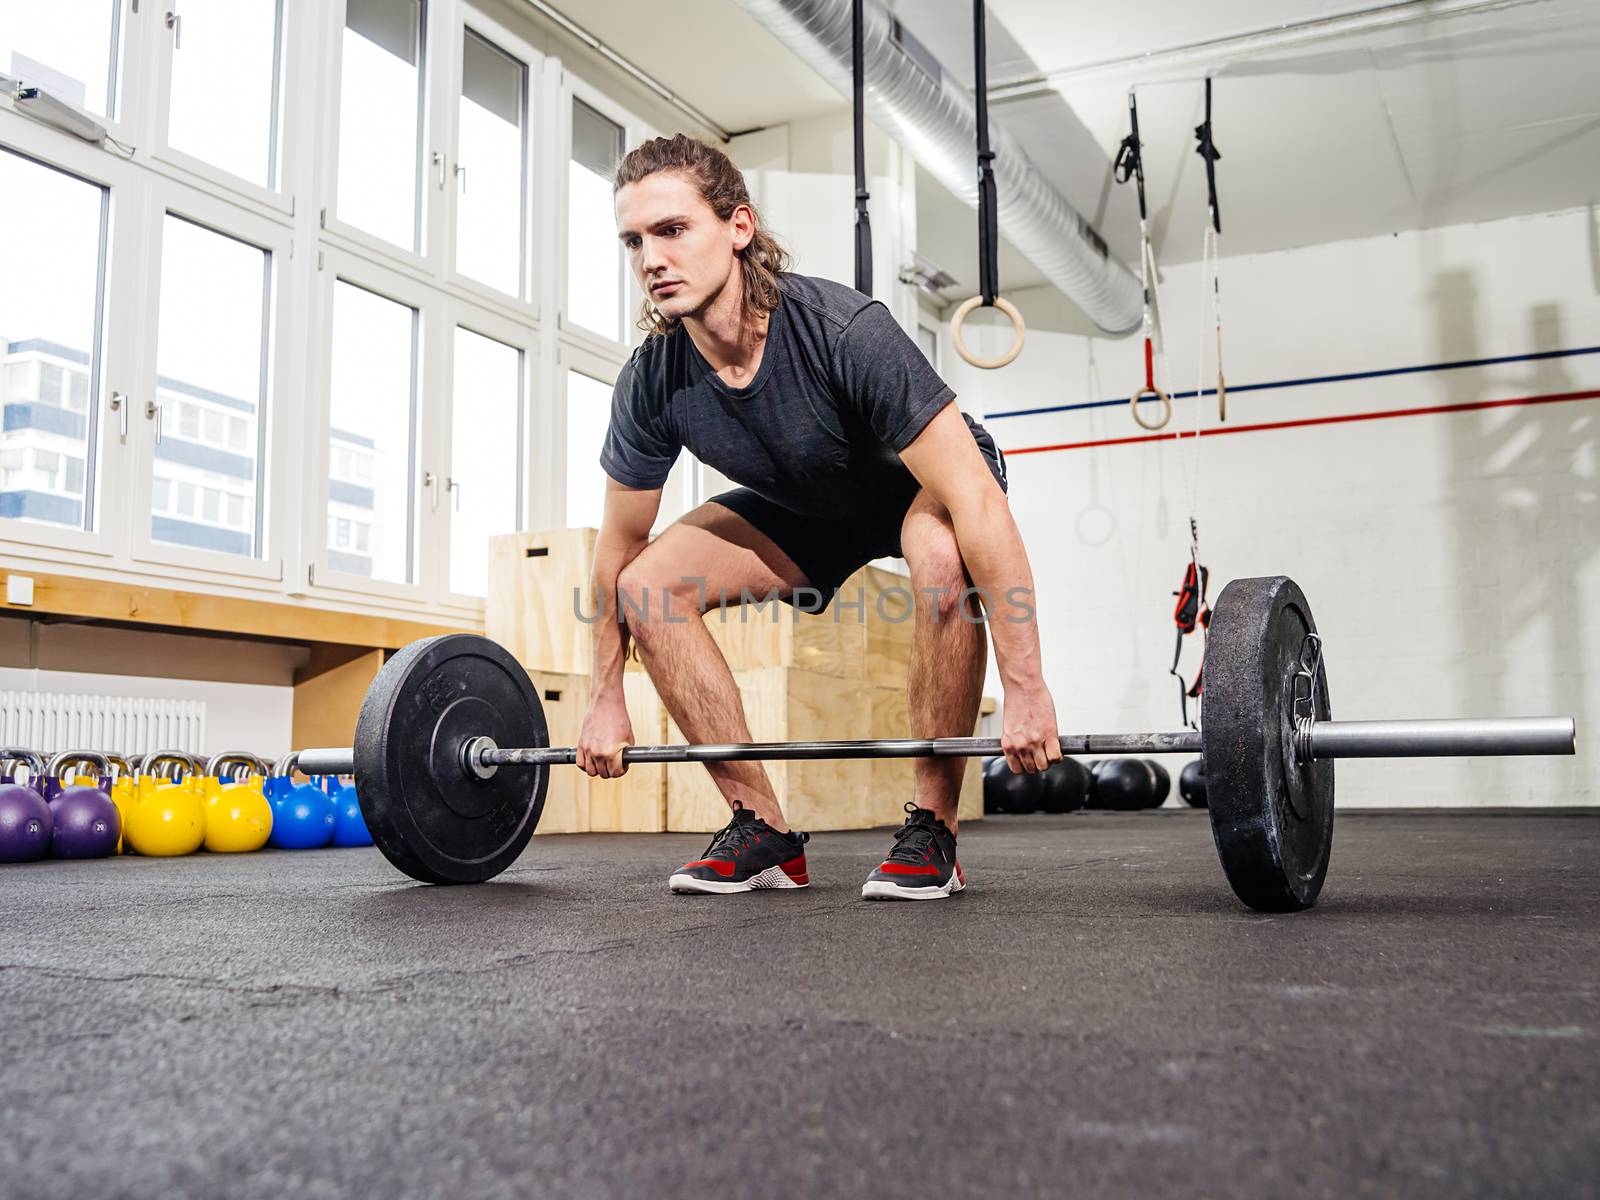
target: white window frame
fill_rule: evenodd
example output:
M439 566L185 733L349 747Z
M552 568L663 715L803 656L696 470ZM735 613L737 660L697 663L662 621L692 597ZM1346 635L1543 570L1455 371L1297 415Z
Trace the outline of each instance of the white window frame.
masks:
M523 39L468 4L458 5L453 23L447 86L447 179L453 184L444 190L442 203L444 232L439 254L445 280L459 294L512 313L528 323L539 322L539 283L549 256L541 234L539 183L543 175L546 139L541 136L546 58ZM469 29L524 63L527 68L523 188L527 210L523 214L527 253L519 283L524 295L511 296L456 270L457 200L459 196L459 111L465 31Z
M447 303L442 341L442 376L446 382L445 401L436 405L437 425L429 439L440 448L446 480L453 465L454 354L456 329L460 327L521 351L521 398L517 431L518 496L516 532L537 527L531 524L536 505L535 415L540 409L540 385L543 378L538 331L484 308L455 299ZM442 520L436 522L434 558L436 573L434 592L444 606L483 615L487 598L450 591L450 556L455 496L441 494Z
M321 249L315 306L318 343L311 351L315 361L301 427L300 445L309 485L300 492L304 507L301 530L309 561L306 594L426 604L434 602L439 538L436 527L448 461L431 439L438 429L440 396L447 394L437 331L443 328L443 301L436 290L410 276L335 247ZM331 379L334 287L339 279L414 309L419 313L417 407L413 417L412 511L416 564L412 583L398 583L333 570L328 563L327 517L330 475L328 432L331 420ZM430 472L439 479L430 496L423 482Z
M294 0L279 0L281 26L279 32L282 54L275 83L278 104L275 155L278 182L275 188L261 186L171 146L167 139L170 121L171 87L175 49L174 31L166 27L165 16L170 11L182 16L182 0L168 0L166 6L145 1L147 52L155 85L149 98L149 115L145 126L151 165L174 178L229 193L263 211L289 217L293 215L302 174L301 158L291 152L291 134L305 125L298 110L305 102L316 72L304 64L308 57L297 37L305 10Z
M109 191L109 231L98 336L100 372L91 396L96 427L95 527L92 532L0 518L0 562L38 569L319 604L336 609L471 622L484 601L449 593L449 447L454 328L461 324L523 350L525 371L521 506L525 529L558 526L565 506L565 372L568 364L598 379L613 379L641 337L629 322L616 340L553 319L565 302L567 195L572 99L580 99L622 126L629 149L657 131L602 89L629 96L627 80L604 63L583 62L574 73L544 51L551 43L538 17L482 0L429 0L422 79L422 244L409 251L337 220L338 111L345 1L283 0L275 188L261 188L166 145L173 52L165 17L183 5L121 0L115 119L100 118L118 143L92 144L22 115L0 97L0 144ZM168 211L269 250L274 255L268 391L261 429L258 485L266 508L258 557L248 559L152 542L153 430L142 409L154 395L163 219ZM333 280L338 276L411 307L420 314L413 498L414 582L393 584L330 571L327 560L328 438ZM442 154L447 173L456 160L461 42L469 28L528 64L527 295L513 298L455 273L455 189L438 189L431 154ZM663 522L692 505L698 467L686 452L663 492ZM422 481L425 471L439 476L439 513ZM623 260L629 317L640 301ZM119 413L108 408L113 391L125 399Z
M97 523L91 531L0 517L0 552L22 558L104 565L104 560L125 557L127 505L122 502L129 477L126 447L118 432L123 412L127 415L130 441L140 393L136 383L140 366L139 321L126 319L127 314L143 312L139 234L143 226L143 203L137 172L120 159L13 112L0 107L0 144L11 151L110 191L110 207L103 268L105 283L97 332L101 352L98 390L91 386L90 402L95 414ZM121 414L109 409L113 392L123 397Z
M561 75L555 150L559 167L557 196L558 214L554 269L558 337L565 344L585 348L602 355L625 357L644 339L631 317L642 301L623 254L619 265L623 276L623 339L610 339L572 321L568 314L568 241L573 102L575 97L623 128L625 151L658 134L654 127L586 81L564 70Z
M85 114L105 127L111 136L126 144L142 145L147 111L146 90L148 26L151 22L144 20L145 12L136 11L140 0L120 0L118 17L121 33L121 61L117 68L117 86L114 118L85 109ZM12 106L8 99L0 102L8 111ZM145 11L155 7L145 0ZM9 74L9 62L1 65ZM31 118L23 117L26 122L34 123Z
M613 388L625 361L619 363L612 354L597 354L590 348L579 345L562 345L557 354L555 391L559 398L552 436L552 457L558 461L559 469L553 471L555 486L553 526L570 527L573 523L566 510L569 476L575 470L601 470L596 462L573 464L567 457L568 371L575 371ZM656 534L698 504L699 462L686 448L682 448L662 489L661 505L651 533Z
M457 7L449 0L425 0L424 44L420 71L422 83L421 185L417 201L423 206L420 225L423 245L417 250L399 246L338 218L337 198L343 36L347 9L345 0L328 0L323 11L321 38L325 60L321 82L321 122L316 134L321 150L319 172L322 181L318 203L318 222L321 240L336 247L364 254L376 262L402 265L420 279L428 279L436 272L431 261L438 256L443 224L439 194L447 190L437 184L440 169L448 160L450 147L441 144L440 131L451 127L441 112L448 87L441 86L435 61L440 44L451 45L450 31Z
M237 206L171 180L158 179L150 191L145 250L150 291L144 320L143 359L139 405L130 418L132 476L129 491L131 560L242 579L277 582L284 576L280 533L289 521L290 490L274 482L280 447L287 444L292 426L287 415L293 380L291 331L297 328L290 304L296 292L291 256L293 227L240 210ZM262 489L263 519L259 556L239 556L158 542L150 534L155 456L155 420L145 418L145 401L157 399L159 316L163 233L167 213L266 250L271 254L272 286L268 343L266 413L258 413L257 486Z

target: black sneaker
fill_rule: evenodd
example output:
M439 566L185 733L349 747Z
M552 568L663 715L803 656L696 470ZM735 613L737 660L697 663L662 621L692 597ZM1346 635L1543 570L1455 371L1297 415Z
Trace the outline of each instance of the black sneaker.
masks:
M803 846L809 839L808 833L779 833L736 801L732 820L716 833L701 859L687 863L670 877L669 886L673 892L722 894L744 892L759 889L787 889L808 887L809 879Z
M907 802L905 808L909 816L896 835L895 845L886 860L870 874L861 894L865 899L904 899L913 900L946 898L966 888L965 877L956 855L956 838L932 812Z

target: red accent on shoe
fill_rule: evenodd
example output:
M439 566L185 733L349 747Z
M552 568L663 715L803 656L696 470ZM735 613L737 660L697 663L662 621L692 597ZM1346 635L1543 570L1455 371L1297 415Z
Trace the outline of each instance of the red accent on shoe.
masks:
M779 864L784 873L795 883L804 885L809 883L807 866L804 854L802 853L789 861Z
M955 872L958 882L965 886L966 882L964 872L958 859L955 865Z
M734 862L723 860L700 860L685 864L683 869L687 870L697 867L708 867L724 877L730 877L734 874L735 866Z
M883 862L878 869L881 873L904 875L930 875L937 876L939 872L936 866L916 866L898 863Z

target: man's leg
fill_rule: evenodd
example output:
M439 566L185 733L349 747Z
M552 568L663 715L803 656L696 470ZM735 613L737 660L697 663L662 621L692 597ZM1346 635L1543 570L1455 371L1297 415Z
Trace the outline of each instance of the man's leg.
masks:
M917 738L972 737L986 668L986 633L975 597L961 598L971 583L963 564L949 512L939 502L921 490L903 521L901 541L915 596L913 643L908 682L908 704L912 735ZM957 805L966 759L929 757L915 760L915 803L944 822L952 834L957 831Z
M691 744L753 741L732 671L703 621L704 610L720 606L722 596L737 605L742 588L758 598L789 595L809 582L785 553L738 514L716 503L705 503L673 524L623 569L618 581L620 608L652 680L667 709ZM781 833L789 830L762 762L722 762L704 764L730 807L737 801ZM763 613L758 619L787 619Z

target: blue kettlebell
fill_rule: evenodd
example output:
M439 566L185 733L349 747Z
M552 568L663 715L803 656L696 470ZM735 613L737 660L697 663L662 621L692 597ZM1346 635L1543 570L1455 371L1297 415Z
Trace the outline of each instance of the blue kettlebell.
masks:
M371 846L373 841L360 807L354 783L339 788L332 794L336 815L333 845L343 847Z
M273 808L273 821L269 844L276 848L288 850L314 849L329 846L334 836L336 814L334 801L313 783L294 785L292 779L298 765L298 754L291 753L278 761L265 789Z

